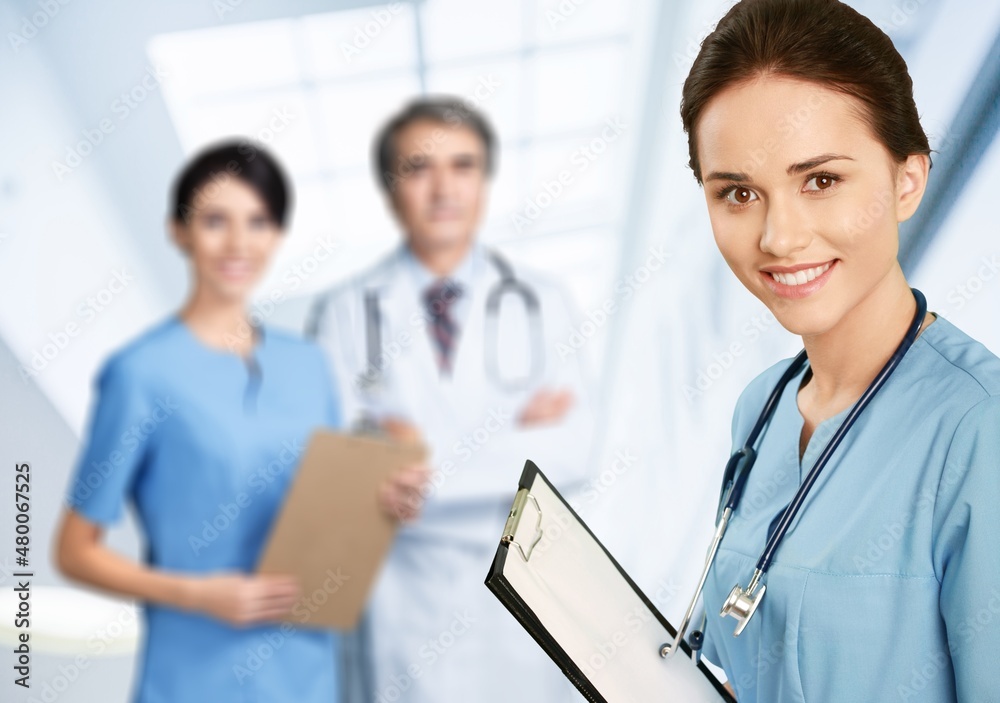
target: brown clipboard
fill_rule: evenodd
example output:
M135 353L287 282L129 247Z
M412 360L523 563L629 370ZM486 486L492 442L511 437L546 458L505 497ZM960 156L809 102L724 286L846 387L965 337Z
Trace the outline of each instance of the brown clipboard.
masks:
M394 538L397 522L385 514L377 504L378 489L383 480L402 467L425 459L426 451L422 444L362 435L351 435L318 429L311 436L291 487L275 520L257 568L261 574L289 574L298 578L302 594L286 620L298 626L349 629L357 624L374 580Z

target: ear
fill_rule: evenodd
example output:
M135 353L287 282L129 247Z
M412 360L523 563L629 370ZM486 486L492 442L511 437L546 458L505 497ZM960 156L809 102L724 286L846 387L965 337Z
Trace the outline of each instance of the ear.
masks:
M186 225L174 218L168 219L168 227L171 237L175 244L186 256L190 256L192 247L190 231Z
M929 176L930 162L929 156L921 154L915 154L907 157L906 161L899 166L896 175L896 201L897 221L901 223L909 219L916 211L924 194Z

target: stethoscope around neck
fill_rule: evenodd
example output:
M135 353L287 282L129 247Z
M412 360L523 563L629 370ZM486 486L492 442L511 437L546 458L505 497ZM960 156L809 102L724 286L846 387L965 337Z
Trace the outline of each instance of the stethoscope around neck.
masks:
M917 310L903 340L854 405L829 441L804 479L767 540L756 564L754 572L746 588L736 584L720 610L720 616L736 618L734 637L741 634L760 605L766 590L763 579L772 563L776 552L813 486L841 442L862 412L885 384L919 334L927 310L926 299L920 291L912 288ZM724 471L716 528L696 590L672 644L663 644L659 650L662 657L672 656L683 642L730 519L738 507L757 455L755 445L772 416L788 383L797 376L807 362L807 355L804 349L796 356L777 382L742 447L731 456ZM698 641L691 643L694 648L700 647L701 633L694 633Z
M516 276L510 263L498 253L492 250L488 250L484 253L499 275L499 279L489 288L485 304L484 355L485 374L494 384L507 392L527 389L543 375L545 362L544 333L540 301L537 294L531 287ZM527 342L530 348L527 372L517 375L504 375L501 371L499 329L500 311L505 298L511 296L519 298L525 310L527 329ZM378 393L384 384L385 376L385 361L382 357L382 319L379 289L370 287L364 294L366 365L358 380L360 389L373 394Z

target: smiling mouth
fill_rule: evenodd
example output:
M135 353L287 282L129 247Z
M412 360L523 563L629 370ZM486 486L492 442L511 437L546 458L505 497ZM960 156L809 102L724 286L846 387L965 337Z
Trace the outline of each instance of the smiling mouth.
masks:
M223 261L218 265L218 269L224 277L231 278L241 278L250 274L252 269L251 264L247 261Z
M773 279L777 283L787 286L799 286L811 282L828 271L834 262L828 262L819 266L801 270L794 272L767 272Z

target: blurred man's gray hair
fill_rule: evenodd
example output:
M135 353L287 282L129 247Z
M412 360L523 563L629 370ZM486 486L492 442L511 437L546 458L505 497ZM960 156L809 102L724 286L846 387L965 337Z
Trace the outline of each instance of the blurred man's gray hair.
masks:
M378 181L387 192L393 192L395 184L400 178L395 141L397 135L410 124L420 121L428 121L441 123L449 127L468 127L482 140L485 157L484 169L487 176L492 176L496 165L496 140L493 129L484 115L461 99L449 96L420 97L409 103L383 126L375 140L375 163Z

